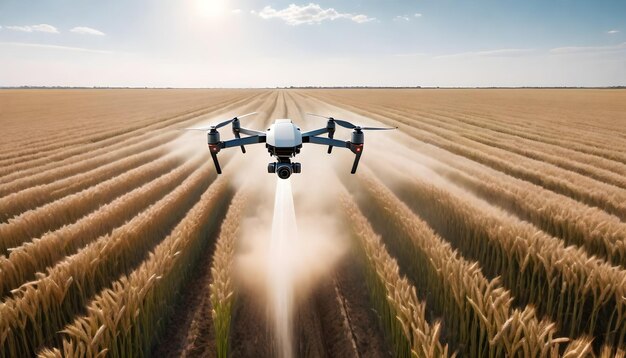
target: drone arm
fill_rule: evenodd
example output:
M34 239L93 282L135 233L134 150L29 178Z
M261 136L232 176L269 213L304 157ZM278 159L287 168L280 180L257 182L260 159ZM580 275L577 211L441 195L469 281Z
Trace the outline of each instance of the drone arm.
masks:
M220 148L227 148L245 145L255 144L260 143L264 143L266 138L265 135L254 135L256 136L252 136L243 138L238 138L220 142Z
M347 148L355 154L355 159L351 171L352 174L355 174L362 154L363 148L363 143L356 144L348 141L343 141L329 138L310 136L303 137L303 143L311 143L323 145L327 145L335 147Z
M264 135L264 133L249 129L243 128L240 125L240 123L239 118L235 118L232 122L232 131L236 139L241 139L241 133L251 136L257 136ZM242 145L240 146L242 153L246 153L245 147L246 146Z
M221 175L221 168L218 160L217 155L223 148L227 148L246 145L253 144L261 143L265 142L265 136L250 136L252 137L238 138L234 139L225 141L219 141L209 142L208 147L216 169L217 173ZM219 137L216 138L219 140Z
M239 132L240 132L247 135L254 136L265 136L265 132L258 131L241 127L240 129L239 127Z
M308 136L312 137L315 136L327 133L329 132L328 128L324 127L326 128L322 128L315 130L309 131L302 134L303 137Z
M311 136L306 135L306 132L302 139L304 143L311 143L323 145L333 146L345 148L350 148L350 146L349 142L334 139L321 137Z

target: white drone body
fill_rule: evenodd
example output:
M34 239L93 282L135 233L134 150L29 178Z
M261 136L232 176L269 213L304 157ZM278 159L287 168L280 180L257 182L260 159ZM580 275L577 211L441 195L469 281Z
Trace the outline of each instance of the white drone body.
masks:
M254 112L228 120L212 126L196 127L186 129L207 131L207 138L209 150L216 168L217 173L221 175L221 169L217 156L221 149L239 146L245 154L245 145L265 143L269 153L278 160L274 163L268 163L268 173L276 173L282 180L290 177L292 173L301 173L301 164L291 161L300 151L304 143L311 143L329 146L328 153L332 152L332 147L349 148L356 156L350 173L355 174L363 150L364 140L363 130L386 130L395 128L380 128L356 126L349 122L331 117L322 117L328 120L326 127L302 133L300 129L289 119L278 119L264 132L249 129L241 127L239 119L257 113ZM334 139L336 124L353 130L350 142ZM236 138L225 141L220 141L220 135L217 129L232 123L232 131ZM318 136L328 133L328 138ZM241 133L249 136L242 138Z
M270 126L266 133L266 145L280 148L297 147L302 145L302 134L299 127L295 126L290 119L276 119L274 124Z

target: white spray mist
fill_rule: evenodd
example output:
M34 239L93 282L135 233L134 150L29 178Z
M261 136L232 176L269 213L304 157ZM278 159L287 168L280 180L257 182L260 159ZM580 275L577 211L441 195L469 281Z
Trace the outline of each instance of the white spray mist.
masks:
M291 180L277 179L270 249L270 254L268 258L268 280L270 309L274 320L274 331L277 342L278 356L282 358L289 358L293 357L292 328L292 319L294 300L293 274L292 269L293 252L291 248L298 240L297 226L291 186Z

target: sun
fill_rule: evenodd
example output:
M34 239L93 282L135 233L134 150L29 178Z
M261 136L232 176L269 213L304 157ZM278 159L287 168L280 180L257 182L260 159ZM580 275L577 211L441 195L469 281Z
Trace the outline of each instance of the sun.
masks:
M227 0L195 0L195 9L196 13L202 16L209 17L217 17L223 15L226 11L227 4Z

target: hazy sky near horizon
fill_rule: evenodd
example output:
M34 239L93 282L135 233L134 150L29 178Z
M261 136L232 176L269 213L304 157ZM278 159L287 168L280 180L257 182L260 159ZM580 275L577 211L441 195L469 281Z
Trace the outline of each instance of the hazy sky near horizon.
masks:
M54 86L243 87L306 86L600 86L626 85L626 1L618 0L415 0L311 1L281 0L0 0L0 86L41 85Z

